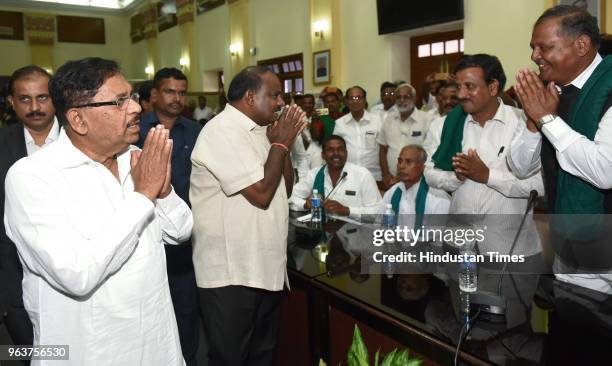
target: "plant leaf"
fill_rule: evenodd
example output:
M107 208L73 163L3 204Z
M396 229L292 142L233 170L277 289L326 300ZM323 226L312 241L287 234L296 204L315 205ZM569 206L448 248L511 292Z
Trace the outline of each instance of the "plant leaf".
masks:
M392 364L394 366L405 366L407 363L409 359L407 350L402 350L397 352L396 351L395 357Z
M369 366L369 356L367 348L363 341L361 334L357 325L355 325L352 344L348 352L348 356L349 366Z
M323 361L325 360L321 359L319 361L319 365L317 366L327 366L327 364Z
M409 360L408 360L405 366L420 366L422 364L422 360L421 359L413 358Z
M397 349L394 349L393 351L389 353L385 356L381 365L382 366L392 366L394 363L394 361Z
M378 366L379 362L380 347L375 354L375 361L374 366Z

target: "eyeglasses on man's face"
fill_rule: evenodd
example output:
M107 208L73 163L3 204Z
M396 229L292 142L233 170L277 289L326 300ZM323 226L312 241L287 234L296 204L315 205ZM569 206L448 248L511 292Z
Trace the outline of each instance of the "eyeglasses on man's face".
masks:
M361 101L365 98L362 96L349 96L347 97L348 101L357 102Z
M115 100L103 102L94 102L73 106L68 108L78 108L95 107L110 106L115 105L120 109L124 109L128 106L130 99L136 103L140 102L139 101L139 95L136 91L129 96L125 96L117 97Z

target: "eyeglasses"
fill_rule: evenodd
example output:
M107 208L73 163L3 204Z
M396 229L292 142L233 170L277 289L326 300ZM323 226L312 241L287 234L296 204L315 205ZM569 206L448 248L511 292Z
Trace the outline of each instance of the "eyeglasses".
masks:
M350 101L356 101L354 102L362 101L364 98L361 96L349 96L346 98Z
M125 96L119 97L112 101L100 102L95 102L78 105L69 107L70 108L80 108L93 107L110 106L114 105L121 109L127 108L129 100L131 100L137 103L139 102L139 95L136 91L129 96Z
M395 94L395 92L384 92L383 95L386 96L394 96Z

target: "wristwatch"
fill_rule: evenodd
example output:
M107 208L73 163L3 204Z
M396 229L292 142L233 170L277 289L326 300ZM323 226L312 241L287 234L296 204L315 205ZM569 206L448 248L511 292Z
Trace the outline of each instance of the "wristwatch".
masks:
M553 121L557 116L556 116L552 114L547 114L542 117L537 121L536 122L536 127L539 129L537 130L541 130L543 126L544 125Z

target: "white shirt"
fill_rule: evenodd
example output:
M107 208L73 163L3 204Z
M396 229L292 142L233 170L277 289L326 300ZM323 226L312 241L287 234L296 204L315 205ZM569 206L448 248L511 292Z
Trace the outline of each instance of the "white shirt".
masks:
M435 168L431 158L439 145L445 117L441 117L433 122L426 139L425 148L428 154L428 159L425 170L425 177L430 187L438 188L452 193L451 204L449 214L487 214L488 219L495 220L495 214L513 214L513 218L523 214L531 191L535 190L542 196L544 189L540 172L526 179L520 179L513 175L506 164L507 148L516 136L520 134L525 126L521 111L513 107L507 106L498 98L499 107L493 118L485 123L483 128L468 114L464 125L462 151L467 154L468 149L475 149L482 160L490 170L488 183L484 184L467 179L462 182L457 179L454 171L445 171ZM519 224L508 218L508 226L498 222L494 223L497 230L489 230L485 235L485 241L479 244L481 252L496 251L507 254ZM513 254L533 255L540 251L540 239L530 212ZM502 216L497 216L502 220Z
M557 161L563 170L586 181L595 186L602 189L612 189L612 175L609 171L612 167L612 107L605 112L600 122L593 141L575 131L564 121L560 117L556 117L553 121L544 125L542 131L555 148ZM508 163L519 176L527 176L533 171L540 168L541 134L524 129L522 135L511 146ZM571 84L581 89L602 60L601 56L597 54L593 61Z
M387 110L384 109L384 104L381 102L371 107L369 111L371 113L377 115L380 120L383 121L390 115L398 112L396 105L393 105Z
M362 117L358 122L354 119L351 113L349 113L336 120L334 131L333 133L342 137L346 140L348 155L347 161L360 166L367 168L378 182L382 179L379 160L379 146L376 141L382 127L382 122L377 115L365 111Z
M213 112L211 108L207 106L203 107L205 108L200 108L199 106L194 109L193 116L196 121L198 121L202 119L208 119L212 117L213 116Z
M106 167L92 160L75 147L62 130L57 142L32 156L20 160L9 170L6 181L6 199L5 224L9 238L16 244L24 269L23 300L34 328L34 344L70 344L70 361L32 361L33 365L184 365L167 278L164 243L179 244L189 238L193 223L189 208L174 192L154 204L143 195L135 192L130 170L130 150L118 156L119 181Z
M399 206L399 216L398 225L410 228L414 227L414 222L416 211L416 198L420 182L414 184L407 188L403 182L398 182L387 190L384 195L381 203L381 207L379 212L383 213L386 209L386 205L392 203L392 198L397 188L401 188L402 194ZM425 203L424 215L435 214L448 214L450 205L450 195L445 191L431 187L429 187Z
M427 111L426 112L431 121L432 121L440 117L442 117L439 111L439 108L435 108Z
M341 177L346 171L347 175L344 179L338 181L335 190L328 172L327 167L325 167L325 177L324 182L325 198L334 200L349 208L350 212L349 217L356 220L360 220L362 214L376 214L381 197L374 179L368 170L362 167L347 162L342 170ZM299 211L304 209L305 200L311 195L316 176L320 168L315 168L310 171L304 179L294 186L290 201L291 209Z
M547 138L555 148L557 161L563 170L601 189L612 189L612 175L610 171L612 167L612 107L605 112L600 122L593 141L575 131L561 118L557 116L553 121L544 125L542 131ZM525 176L541 166L540 154L542 137L540 133L524 129L520 137L513 142L508 157L508 164L519 176ZM559 259L556 259L553 269L559 280L606 293L612 293L612 273L600 274L562 274L566 269ZM601 56L597 54L593 61L581 74L570 83L580 89L582 88L602 60Z
M28 129L24 125L24 135L27 154L29 156L43 148L47 146L51 143L56 141L58 138L60 130L59 124L56 117L54 117L53 124L50 131L46 138L44 143L40 146L36 145L36 144L31 134Z
M317 142L311 141L308 148L306 150L308 161L309 166L309 170L316 168L320 168L324 163L322 156L322 147Z
M429 94L428 100L426 103L424 99L423 100L422 110L427 111L434 109L432 110L437 110L439 105L435 96L431 94L431 91Z
M304 139L302 133L296 137L296 138L293 144L290 149L290 156L293 168L297 171L298 177L298 181L304 178L310 169L310 166L308 158L309 156L304 146Z
M286 278L288 219L288 202L284 179L280 179L272 200L266 209L255 207L239 192L264 178L264 168L271 146L266 134L267 127L258 125L237 109L227 103L224 111L208 122L199 135L191 157L192 165L190 196L194 218L194 228L192 240L194 248L193 258L197 285L202 288L215 288L233 285L265 289L271 291L282 291Z
M410 115L406 120L402 121L399 112L391 113L384 122L379 135L377 139L377 143L383 146L388 146L387 157L387 163L391 174L395 176L397 172L397 162L401 149L405 146L411 144L422 145L430 126L430 119L426 112L422 112L415 107Z

